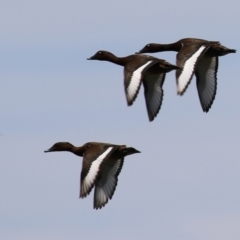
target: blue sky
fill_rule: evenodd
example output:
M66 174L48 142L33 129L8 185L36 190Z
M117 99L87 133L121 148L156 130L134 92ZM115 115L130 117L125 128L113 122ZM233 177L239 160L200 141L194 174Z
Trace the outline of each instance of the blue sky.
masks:
M240 31L239 2L235 0L212 2L206 0L198 1L124 1L114 2L109 0L97 1L9 1L0 3L0 143L1 147L0 156L1 165L0 174L1 201L0 208L0 239L10 240L21 240L110 239L125 240L134 239L197 240L220 240L240 238L240 193L239 189L240 153L239 143L240 137L239 65L240 59L238 52L220 58L219 65L217 94L213 105L208 114L203 113L197 95L195 77L183 97L177 96L174 71L167 74L164 86L164 98L161 110L155 121L149 124L142 89L132 107L127 107L123 87L123 68L107 62L87 61L97 50L108 50L119 56L125 56L136 52L149 42L170 43L186 37L193 37L219 41L229 48L239 49ZM138 149L143 153L133 155L126 158L113 199L101 210L93 210L93 194L84 199L78 199L81 164L81 159L69 153L46 153L42 152L58 141L68 141L78 147L88 141L97 141L128 145ZM153 54L174 64L176 52Z

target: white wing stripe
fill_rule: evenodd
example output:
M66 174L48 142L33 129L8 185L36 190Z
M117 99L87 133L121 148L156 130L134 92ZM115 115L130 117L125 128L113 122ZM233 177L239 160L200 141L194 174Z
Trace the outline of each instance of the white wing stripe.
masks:
M99 156L96 160L92 162L91 166L88 173L84 179L83 182L84 191L85 191L91 187L91 186L94 182L96 177L99 170L99 167L100 165L107 155L113 148L114 147L109 147L106 151Z
M132 97L133 99L138 89L140 84L141 84L141 76L142 72L146 66L148 66L151 62L152 64L152 61L148 61L148 62L133 72L130 82L129 86L127 88L127 95L128 99L130 99L131 101Z
M178 79L178 93L182 93L185 89L191 79L192 73L193 75L194 67L198 58L206 47L207 46L201 46L185 63L182 71Z

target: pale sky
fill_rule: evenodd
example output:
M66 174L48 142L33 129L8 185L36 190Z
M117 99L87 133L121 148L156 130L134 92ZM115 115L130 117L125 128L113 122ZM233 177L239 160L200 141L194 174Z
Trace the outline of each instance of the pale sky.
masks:
M139 240L152 239L175 240L213 240L240 239L240 137L239 64L240 32L239 1L235 0L212 2L207 0L195 1L157 1L153 0L143 1L96 1L69 0L15 1L11 0L0 3L0 147L0 187L1 191L0 212L0 239L9 240L73 240L77 239L100 240L112 239L117 240ZM186 37L192 37L220 41L223 45L237 50L237 54L230 54L219 59L217 96L208 114L202 112L196 89L195 77L183 97L177 96L175 72L168 73L164 85L164 98L161 110L154 122L149 123L142 88L133 106L128 107L124 96L122 67L106 62L85 60L100 50L107 50L118 56L130 55L139 50L148 42L170 43ZM81 165L82 159L70 153L43 153L58 141L67 141L77 146L89 141L107 142L132 146L142 153L126 157L114 196L102 210L93 210L93 193L84 199L78 199ZM176 52L153 54L174 64Z

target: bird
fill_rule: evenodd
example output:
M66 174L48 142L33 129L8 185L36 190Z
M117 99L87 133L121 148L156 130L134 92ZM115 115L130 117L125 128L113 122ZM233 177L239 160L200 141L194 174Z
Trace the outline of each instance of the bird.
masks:
M181 67L176 72L177 87L177 91L178 95L183 95L187 88L194 74L196 75L197 87L200 103L202 107L203 112L208 112L212 105L216 95L217 85L218 57L223 56L230 53L236 53L236 49L230 49L222 45L221 45L219 41L210 41L202 39L192 38L185 38L176 42L168 44L149 43L137 53L153 53L165 51L174 51L178 52L176 59L177 66Z
M135 100L138 94L142 82L143 83L144 89L145 101L148 114L149 121L153 121L157 115L161 107L162 102L163 98L163 91L162 87L164 82L166 73L180 68L176 66L171 64L164 60L151 56L140 54L135 54L124 57L118 57L111 53L107 51L100 50L94 55L87 60L95 60L108 61L124 67L124 88L128 106L131 106Z
M120 173L123 166L125 156L141 152L132 147L126 147L126 145L118 145L106 143L96 142L88 142L81 146L77 147L68 142L57 142L49 149L43 152L47 153L49 152L66 151L71 152L78 156L83 157L81 174L80 181L80 198L85 198L91 191L93 187L95 187L94 194L94 209L100 209L107 204L108 200L112 198L116 188L118 181L118 177Z

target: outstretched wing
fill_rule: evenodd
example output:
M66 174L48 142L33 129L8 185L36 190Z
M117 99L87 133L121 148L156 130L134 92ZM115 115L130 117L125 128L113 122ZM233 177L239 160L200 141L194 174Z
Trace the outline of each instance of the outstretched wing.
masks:
M93 155L92 153L86 152L84 156L82 167L81 177L80 190L80 198L83 198L87 196L90 192L94 185L99 174L100 168L101 165L105 158L106 160L110 154L115 150L113 146L108 146L103 149L104 150Z
M144 89L145 99L147 109L149 120L149 121L153 121L154 119L157 115L161 107L162 102L164 93L162 88L165 78L166 74L165 73L162 73L158 74L145 74L143 80Z
M124 162L124 158L120 158L116 160L111 158L111 155L108 159L104 160L104 161L101 165L100 175L99 176L95 184L94 199L94 207L95 209L102 208L108 201L108 199L111 199L113 195L117 185L118 181L118 176L120 173Z
M177 87L177 92L179 95L183 95L187 88L192 78L195 71L195 69L199 60L210 46L209 44L189 44L191 45L183 46L182 48L177 55L177 66L182 67L176 71Z
M128 106L131 106L136 98L140 88L142 80L143 73L155 62L152 60L148 60L143 64L142 64L137 68L132 70L132 69L127 66L124 69L124 85L127 102Z
M199 62L197 65L195 73L196 75L197 81L197 85L198 93L201 105L204 112L208 112L215 98L217 89L217 79L218 61L218 57L203 57Z

